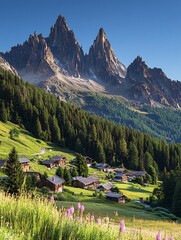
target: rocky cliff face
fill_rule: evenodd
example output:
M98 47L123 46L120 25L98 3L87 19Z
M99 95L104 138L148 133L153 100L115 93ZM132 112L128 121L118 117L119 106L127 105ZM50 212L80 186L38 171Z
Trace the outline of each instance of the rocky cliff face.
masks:
M49 37L47 39L48 44L53 54L59 65L63 67L70 75L76 76L80 76L84 74L85 72L84 54L82 49L79 45L73 32L69 28L66 22L64 17L60 16L59 16L55 24L51 29Z
M3 56L0 55L0 67L4 69L4 70L8 70L9 71L15 75L19 76L18 75L18 73L15 68L10 65L3 57Z
M159 104L168 106L181 107L181 82L176 81L172 81L172 80L168 78L162 70L158 68L154 68L152 69L147 66L141 57L137 57L133 62L127 69L127 75L125 81L125 87L128 91L128 95L133 99L142 103L148 103L154 106L155 105Z
M110 43L107 38L103 28L101 28L98 34L96 39L90 49L89 52L88 56L86 58L87 65L91 71L92 73L93 71L94 75L104 81L114 84L118 83L125 77L126 73L126 67L122 64L119 61L116 57L114 53Z

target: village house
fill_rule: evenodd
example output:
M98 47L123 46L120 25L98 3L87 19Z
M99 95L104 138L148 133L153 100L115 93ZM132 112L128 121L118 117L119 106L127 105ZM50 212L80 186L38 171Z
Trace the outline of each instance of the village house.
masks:
M100 184L97 186L97 190L103 191L104 192L108 192L112 191L115 187L115 185L114 185L110 182L106 182L108 183Z
M89 167L94 163L94 159L91 158L87 156L84 157L84 158L87 164L88 167L89 165ZM77 163L77 159L76 158L72 160L72 164L76 165Z
M100 182L99 178L98 178L94 176L90 176L86 178L79 176L78 177L74 177L73 180L72 186L73 185L75 187L77 187L85 189L91 189L96 190L96 189L97 186Z
M56 175L52 176L46 179L45 180L43 185L47 187L52 191L61 192L63 191L63 187L65 182L64 179L63 179Z
M108 172L109 169L111 169L110 165L106 163L100 163L96 164L95 168L98 170L106 172Z
M106 194L106 198L109 200L119 203L125 203L127 199L124 195L116 193L110 192Z
M30 160L26 158L20 158L18 159L21 165L23 171L26 172L30 170L30 168L29 164Z
M116 173L116 175L114 177L114 181L121 181L125 182L128 181L128 178L126 174L122 173Z
M128 178L130 180L141 177L145 178L146 176L146 172L142 171L130 171L132 172L127 172L126 175Z
M115 168L114 171L116 173L125 173L127 170L124 168Z
M53 156L51 159L47 160L41 162L41 164L46 166L46 167L51 169L55 167L61 166L65 166L66 162L66 158L62 156Z

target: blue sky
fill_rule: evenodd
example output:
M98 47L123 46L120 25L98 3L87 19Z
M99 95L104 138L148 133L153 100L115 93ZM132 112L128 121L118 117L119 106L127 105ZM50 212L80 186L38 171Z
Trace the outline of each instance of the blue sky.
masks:
M33 0L29 1L23 0L1 0L0 27L0 51L4 52L10 50L11 47L19 43L23 43L28 38L29 34L33 34L35 30L47 37L51 27L55 22L58 15L63 15L66 19L69 26L74 32L78 41L86 53L96 36L100 27L103 27L115 53L119 60L127 66L139 55L143 57L148 66L153 67L161 67L170 79L181 80L181 0L100 0Z

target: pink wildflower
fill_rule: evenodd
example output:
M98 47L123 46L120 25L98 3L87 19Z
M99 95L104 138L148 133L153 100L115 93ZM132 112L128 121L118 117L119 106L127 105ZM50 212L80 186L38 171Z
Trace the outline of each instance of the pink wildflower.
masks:
M168 240L168 238L169 237L165 236L164 240Z
M52 202L53 204L54 200L54 196L52 194L50 197L50 202Z
M172 236L171 235L170 240L174 240L174 237Z
M156 240L161 240L161 235L159 231L158 234L156 236Z
M94 220L94 215L91 215L90 217L90 221L93 222Z
M83 222L83 218L81 217L80 216L79 222L82 223Z
M73 216L71 215L70 214L69 218L72 222L73 220Z
M80 209L83 213L85 208L84 206L84 204L83 206L82 204Z
M68 218L71 214L71 210L69 209L67 209L67 212Z
M80 211L81 209L81 204L82 203L78 202L77 206Z
M96 222L99 224L101 224L101 219L97 219Z
M125 225L124 220L121 220L120 223L120 232L124 233L125 231Z
M71 206L69 209L71 214L74 214L74 206Z

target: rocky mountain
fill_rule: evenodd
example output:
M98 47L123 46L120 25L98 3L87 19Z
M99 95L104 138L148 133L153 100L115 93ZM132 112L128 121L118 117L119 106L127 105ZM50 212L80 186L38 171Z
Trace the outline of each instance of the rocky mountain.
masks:
M142 103L146 103L154 106L158 106L159 104L167 106L173 106L177 108L181 108L181 82L177 81L173 81L167 77L165 73L159 68L149 68L146 64L141 57L137 57L130 65L127 70L127 74L124 83L124 88L127 89L128 97L129 95L132 99Z
M68 96L68 99L76 95L75 90L82 91L103 92L109 94L122 96L142 104L148 104L152 106L158 106L162 105L180 108L181 104L181 83L177 81L173 81L166 76L161 69L157 68L152 69L148 67L141 57L137 57L130 65L127 69L116 57L104 30L101 28L93 44L90 48L89 53L85 55L72 30L70 30L64 17L59 16L51 29L48 37L45 37L41 34L34 33L34 36L30 35L29 39L22 44L11 48L11 52L6 52L3 56L18 72L22 78L42 87L57 94L62 97Z
M1 67L6 70L10 71L12 73L18 76L18 73L15 68L10 65L3 57L3 56L0 55L0 67Z
M92 72L99 78L104 81L114 84L121 82L122 78L125 78L126 74L126 67L122 64L119 61L116 57L114 53L110 43L103 29L104 28L100 28L99 32L96 38L96 39L90 49L86 59L87 59L87 65L91 71Z

